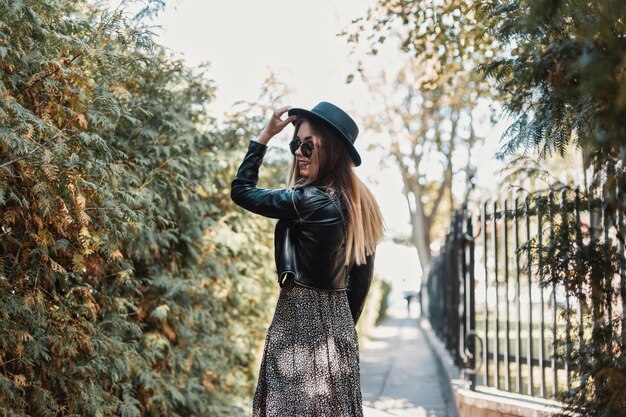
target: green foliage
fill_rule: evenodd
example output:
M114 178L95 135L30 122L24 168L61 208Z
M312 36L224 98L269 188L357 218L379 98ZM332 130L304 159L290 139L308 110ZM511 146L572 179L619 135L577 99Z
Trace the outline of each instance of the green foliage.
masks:
M624 184L617 185L615 167L607 167L608 180L603 186L604 190L587 193L565 188L559 193L543 194L534 199L533 212L539 210L549 227L540 245L536 238L530 242L533 258L541 268L539 272L544 286L564 288L568 298L563 313L567 325L565 338L561 339L561 358L569 363L573 379L572 388L559 396L567 405L562 415L609 416L625 415L626 411L626 397L623 387L626 380L626 321L622 310L626 303L626 282L624 278L625 259L623 254L625 225L622 216L618 218L614 210L617 194L622 192Z
M262 342L275 289L271 247L271 222L242 213L229 199L229 185L249 139L260 129L256 119L234 120L219 128L205 110L215 91L203 72L189 69L155 45L148 27L118 12L108 13L84 1L0 1L0 250L0 414L19 416L161 416L240 415L248 405L253 387L257 346ZM153 13L163 2L151 2L141 15Z
M361 343L370 336L369 334L372 329L383 321L386 316L388 305L388 297L391 290L391 286L388 282L377 277L374 277L361 315L357 324L357 329L360 343Z
M411 52L421 61L433 61L436 75L445 74L457 61L463 64L460 68L473 70L477 64L486 78L492 82L506 110L505 114L516 119L505 134L501 157L535 150L542 159L554 153L563 156L571 143L582 149L585 169L593 165L594 175L590 180L596 185L582 192L576 204L571 191L563 194L565 213L544 198L538 198L546 212L550 212L554 233L542 246L541 272L547 283L560 283L583 305L583 322L569 313L570 342L566 341L568 358L581 382L563 397L569 407L567 412L588 416L614 416L626 414L626 401L623 388L626 381L626 321L624 317L626 294L623 220L626 201L624 168L626 163L626 42L626 2L619 0L582 1L576 0L483 0L479 2L452 0L441 2L380 1L364 20L355 21L356 30L348 34L350 42L359 42L364 33L374 49L390 35L400 37L403 50ZM576 205L596 222L594 227L581 228L581 220L574 215ZM590 327L592 332L578 347L571 343L575 333ZM598 184L606 180L601 201L597 196ZM486 91L478 81L474 93L481 95ZM538 171L528 166L521 171L535 175ZM452 96L457 92L448 90L444 94Z
M378 311L376 316L375 323L377 325L381 324L387 316L387 311L389 307L389 296L392 290L392 287L390 283L386 281L381 281L380 285L381 289L381 294Z
M424 59L436 61L441 68L454 63L462 65L471 63L478 56L493 47L492 40L486 36L484 23L475 16L475 2L464 0L454 0L433 2L421 1L381 0L368 10L367 16L354 20L351 29L342 34L352 43L367 43L370 47L370 53L376 54L380 45L390 38L399 38L402 51Z
M492 81L507 112L515 121L507 132L501 156L509 155L519 151L537 150L544 156L554 152L563 154L568 144L574 142L602 160L604 155L621 148L626 130L626 83L625 70L626 48L624 41L626 14L626 4L620 0L602 0L590 2L575 0L484 0L480 2L453 0L444 2L404 1L380 1L370 10L365 18L357 19L345 34L350 42L368 44L372 53L389 38L400 38L402 49L425 61L432 62L431 68L422 71L444 74L452 68L473 71L477 64L486 77ZM490 91L482 86L474 91L481 96Z
M521 150L538 150L543 156L552 152L564 153L567 144L573 142L587 149L597 149L595 156L605 161L604 156L622 145L626 127L626 79L625 75L626 45L624 41L626 14L626 3L620 0L601 0L590 2L574 0L530 0L512 1L489 0L481 2L478 9L491 35L501 42L501 52L483 63L483 72L493 80L509 112L516 120L507 133L508 140L501 152L506 155Z
M581 382L563 397L570 413L593 416L623 415L626 411L626 399L623 394L626 371L626 324L623 310L626 305L626 284L622 278L624 265L623 217L626 204L623 169L626 156L623 137L626 131L626 80L624 73L626 58L625 32L626 2L611 0L584 2L575 0L543 1L503 1L489 0L481 3L478 9L492 36L501 42L501 52L485 62L483 72L493 80L509 113L516 118L507 133L502 155L535 149L542 158L552 153L563 155L571 142L582 149L585 169L593 164L595 173L590 188L581 193L577 204L582 211L585 206L595 226L584 229L571 208L575 197L565 192L562 197L571 204L568 211L556 216L559 221L553 225L555 234L544 247L544 278L563 284L577 298L584 311L583 323L572 315L568 316L572 332L591 327L591 336L577 348L576 335L570 333L566 351ZM603 184L603 200L597 197L598 184ZM559 209L545 204L557 214ZM616 238L607 240L614 233Z

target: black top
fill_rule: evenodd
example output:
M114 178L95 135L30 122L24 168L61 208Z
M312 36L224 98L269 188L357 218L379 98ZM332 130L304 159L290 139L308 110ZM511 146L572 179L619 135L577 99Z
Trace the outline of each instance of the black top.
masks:
M288 275L292 275L296 284L321 290L346 290L353 318L356 323L361 312L371 281L373 273L374 255L368 256L366 264L345 266L346 236L345 212L341 200L330 190L313 186L297 186L291 189L264 189L256 187L258 180L258 171L268 146L255 141L250 141L248 151L231 185L231 197L235 203L252 212L268 217L278 219L275 231L275 259L279 283Z

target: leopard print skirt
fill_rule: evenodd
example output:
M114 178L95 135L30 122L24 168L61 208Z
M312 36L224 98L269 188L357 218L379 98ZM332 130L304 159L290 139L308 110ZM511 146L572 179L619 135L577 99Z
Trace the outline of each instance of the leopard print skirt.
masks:
M360 378L358 340L345 291L321 291L296 285L289 277L281 289L272 322L267 333L258 381L253 401L253 417L363 417Z

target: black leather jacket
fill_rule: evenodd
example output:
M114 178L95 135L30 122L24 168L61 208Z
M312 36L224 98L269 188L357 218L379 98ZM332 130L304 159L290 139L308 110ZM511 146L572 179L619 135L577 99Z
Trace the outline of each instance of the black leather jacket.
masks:
M345 212L340 200L332 192L320 187L306 186L289 189L262 189L256 187L258 180L258 171L268 146L250 140L248 151L231 185L231 197L236 204L250 211L268 217L278 219L275 230L275 259L278 276L278 281L281 286L287 276L291 275L297 285L321 290L346 291L353 319L356 325L373 277L374 254L368 256L366 264L345 266Z

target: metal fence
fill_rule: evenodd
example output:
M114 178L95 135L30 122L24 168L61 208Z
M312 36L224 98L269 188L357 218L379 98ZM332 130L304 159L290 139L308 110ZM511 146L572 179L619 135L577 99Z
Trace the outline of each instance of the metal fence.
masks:
M591 238L598 245L615 245L623 259L624 245L609 232L611 226L619 231L625 229L623 215L611 220L602 209L615 202L604 188L598 198L585 199L582 203L579 191L545 192L496 203L485 203L475 211L464 209L454 214L443 249L431 266L426 284L427 300L426 311L433 329L474 386L483 385L506 391L551 399L573 386L572 368L567 359L575 343L582 345L589 332L589 320L583 317L584 302L572 294L560 283L550 283L540 274L546 254L544 241L552 241L557 223L571 222L579 230L592 230ZM608 300L606 319L610 327L615 308L624 309L625 275L622 267L620 277L607 279L608 284L621 286L622 304ZM579 328L572 328L572 322L578 323Z

